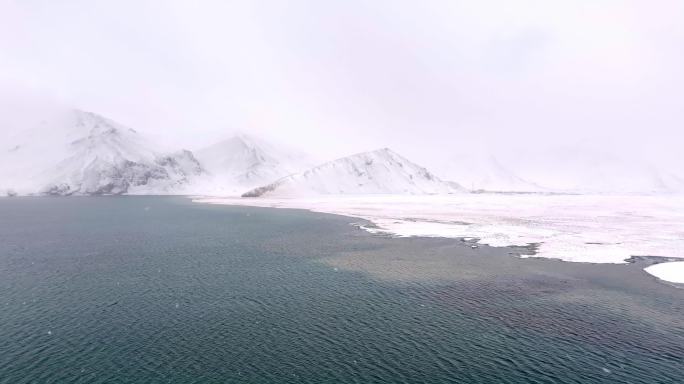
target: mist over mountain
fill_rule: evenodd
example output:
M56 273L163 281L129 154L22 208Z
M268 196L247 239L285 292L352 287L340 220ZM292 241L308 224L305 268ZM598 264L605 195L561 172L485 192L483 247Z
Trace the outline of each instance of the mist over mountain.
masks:
M311 157L299 151L275 145L267 141L257 137L245 134L238 134L230 138L219 142L213 145L195 151L196 156L208 172L207 176L204 181L207 191L214 191L218 193L229 191L243 191L272 181L310 167L315 164Z
M477 154L469 155L461 154L459 155L450 155L444 160L435 165L434 170L437 174L446 179L451 180L456 180L468 189L476 191L496 191L519 192L542 192L547 189L531 181L524 179L503 164L492 155Z
M684 186L681 182L682 173L677 164L656 164L636 154L628 153L616 153L610 148L603 148L582 143L548 148L540 148L522 152L508 161L508 167L521 177L532 182L548 191L579 193L677 193L684 192Z
M497 192L637 194L684 193L684 173L676 162L658 164L629 153L617 153L601 146L582 143L555 148L537 148L493 154L485 146L474 150L462 144L448 151L434 150L429 156L411 155L412 160L428 165L429 171L387 149L361 153L325 163L309 154L305 142L297 149L250 134L240 133L194 151L161 144L156 139L100 115L50 103L17 102L0 117L2 128L0 155L0 194L98 195L103 194L193 194L216 195L260 195L391 193L449 193L463 189Z
M203 5L173 0L160 4L143 0L132 6L130 2L91 2L78 0L66 5L61 2L0 2L0 121L21 118L28 112L15 102L31 92L122 122L164 146L197 150L211 146L241 131L277 144L295 147L324 161L387 146L445 178L457 178L430 157L466 157L464 163L478 163L492 155L508 174L541 186L548 177L552 188L573 188L592 179L563 182L517 164L517 158L527 152L558 148L587 140L629 162L651 165L663 179L684 175L684 158L679 143L683 142L684 78L684 44L683 1L606 1L587 4L578 1L526 2L521 5L499 0L475 2L445 0L377 2L352 1L334 4L305 0L295 6L265 2L229 2L208 0ZM463 186L489 189L507 185L490 165L481 166L491 177L471 177ZM15 128L2 125L0 147L5 131Z

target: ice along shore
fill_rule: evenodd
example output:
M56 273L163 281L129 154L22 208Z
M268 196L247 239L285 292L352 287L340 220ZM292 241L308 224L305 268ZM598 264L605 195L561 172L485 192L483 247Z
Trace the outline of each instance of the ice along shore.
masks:
M625 263L632 256L657 256L684 259L684 196L668 195L552 195L530 194L454 194L450 195L330 195L289 198L196 197L193 201L201 203L301 209L357 217L375 223L374 227L363 227L369 232L390 234L403 237L410 236L464 238L475 238L479 243L494 246L519 246L539 244L535 257L552 258L570 262L605 263ZM684 262L678 263L664 263L649 267L647 272L665 281L680 283L684 280Z

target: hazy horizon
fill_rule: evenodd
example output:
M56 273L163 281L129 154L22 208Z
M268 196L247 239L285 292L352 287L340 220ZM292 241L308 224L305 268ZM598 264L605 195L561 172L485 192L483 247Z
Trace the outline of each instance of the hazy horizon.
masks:
M147 134L169 145L197 149L242 131L303 149L328 159L386 146L420 162L434 157L472 153L507 156L538 148L589 147L669 165L680 163L684 78L680 69L684 63L684 27L677 21L684 4L673 0L651 4L634 1L578 2L574 1L468 2L462 1L394 2L349 2L333 4L311 1L279 2L129 2L96 3L85 1L56 2L4 1L0 3L0 98L6 106L25 96L54 100L102 115ZM11 106L3 114L5 123L12 113Z

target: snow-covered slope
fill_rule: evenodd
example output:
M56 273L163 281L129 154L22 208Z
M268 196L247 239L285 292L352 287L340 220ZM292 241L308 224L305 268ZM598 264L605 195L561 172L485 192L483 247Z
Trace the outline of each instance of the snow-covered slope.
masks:
M681 177L677 173L655 166L628 154L613 154L606 150L598 150L579 146L551 149L538 152L529 152L513 161L517 174L524 178L553 191L579 193L671 193L684 192L684 184Z
M50 194L57 195L90 194L154 193L170 193L178 190L188 183L190 179L202 173L202 168L192 154L186 150L165 155L133 130L96 114L77 110L63 110L39 118L37 123L31 125L14 136L9 147L0 149L0 190L15 191L20 194Z
M442 161L433 168L437 174L450 180L456 180L468 189L475 191L499 191L522 192L537 192L544 191L543 187L522 178L505 166L493 156L471 155L460 155L449 158L447 161Z
M310 168L314 164L307 155L296 151L277 147L266 141L249 135L241 134L194 152L203 166L210 174L203 189L222 191L239 190L241 191L271 182L288 175Z
M390 150L386 148L370 152L361 153L323 164L301 173L288 176L268 185L254 189L244 194L243 197L256 197L265 195L286 196L293 196L317 194L431 194L460 192L464 190L458 184L441 180L423 168L413 163Z

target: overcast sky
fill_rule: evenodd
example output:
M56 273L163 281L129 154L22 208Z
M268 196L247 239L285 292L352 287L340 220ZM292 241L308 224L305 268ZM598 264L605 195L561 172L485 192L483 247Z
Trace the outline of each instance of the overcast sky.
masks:
M192 149L222 139L234 131L250 132L334 156L387 145L409 155L477 148L493 152L527 146L545 146L582 141L628 151L676 159L684 136L684 1L603 0L435 1L323 1L319 0L257 1L114 1L16 1L0 0L0 84L8 95L14 87L29 87L86 110L96 112L152 135Z

